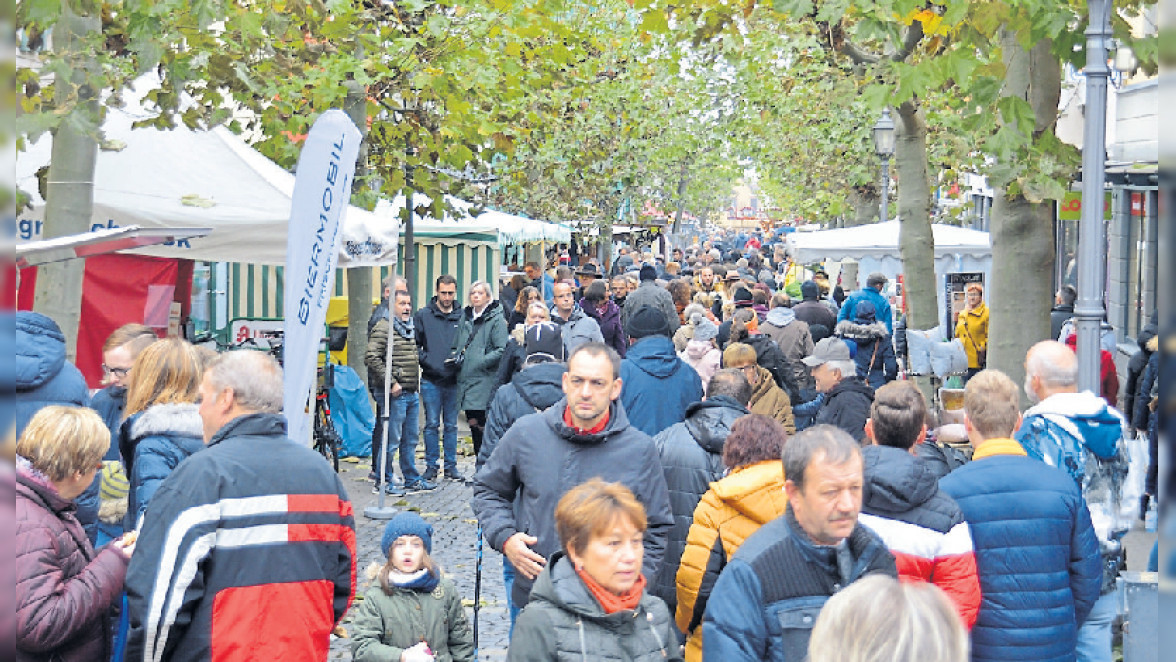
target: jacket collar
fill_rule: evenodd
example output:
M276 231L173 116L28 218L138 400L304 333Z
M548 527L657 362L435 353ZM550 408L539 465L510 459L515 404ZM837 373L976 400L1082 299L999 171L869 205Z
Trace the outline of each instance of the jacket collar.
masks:
M279 414L254 413L240 416L231 420L218 430L209 442L208 446L213 446L230 437L249 436L262 436L287 438L287 422L284 416Z
M990 457L1002 455L1011 455L1028 456L1023 447L1016 441L1012 439L988 439L975 448L972 459L973 461Z
M565 396L542 413L546 422L558 436L572 443L580 445L594 445L602 443L612 436L620 433L631 426L623 407L619 406L616 400L610 404L608 424L599 433L589 434L578 434L576 430L566 425L563 419L564 412L567 407L567 400Z

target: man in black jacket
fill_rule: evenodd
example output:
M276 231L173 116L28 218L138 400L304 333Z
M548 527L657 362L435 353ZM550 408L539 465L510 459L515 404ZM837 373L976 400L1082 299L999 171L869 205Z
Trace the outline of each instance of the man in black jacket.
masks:
M355 592L356 538L352 507L342 481L316 451L288 438L282 408L282 372L275 359L262 352L225 352L206 370L198 393L206 447L181 463L156 492L149 506L126 577L129 630L125 660L212 660L217 658L303 660L326 659L329 635L349 607Z
M553 516L556 503L568 490L594 477L625 484L646 508L647 520L643 574L653 578L663 558L668 533L673 522L665 480L651 438L630 425L623 407L616 402L621 393L620 357L603 343L585 343L569 358L567 371L561 379L565 397L545 411L519 418L500 440L494 452L475 477L472 506L490 546L504 554L518 572L511 595L516 607L526 605L534 581L549 556L561 548Z
M708 385L705 399L689 406L686 411L686 419L658 433L654 438L669 492L674 524L670 532L665 555L656 580L649 590L664 601L673 613L676 609L677 593L676 575L696 507L712 482L720 479L727 472L722 460L724 444L735 421L749 413L747 407L752 395L752 387L740 369L728 368L717 372Z
M416 312L414 322L422 376L420 393L425 412L424 444L425 448L425 471L422 478L432 483L437 477L441 441L444 446L444 477L464 483L466 479L458 470L456 462L458 407L456 373L452 363L447 362L451 355L462 311L456 304L456 280L452 275L444 274L436 279L435 294L430 303ZM444 420L443 440L439 434L442 416Z
M1051 310L1050 316L1051 320L1051 334L1050 339L1058 340L1063 325L1074 316L1074 307L1077 296L1076 290L1072 285L1065 284L1055 293L1055 305Z
M860 442L866 439L864 428L873 400L873 391L857 374L856 363L851 359L848 345L841 338L831 337L822 340L816 344L812 355L804 358L802 362L811 368L817 391L825 394L825 400L815 419L815 424L830 424L842 429Z

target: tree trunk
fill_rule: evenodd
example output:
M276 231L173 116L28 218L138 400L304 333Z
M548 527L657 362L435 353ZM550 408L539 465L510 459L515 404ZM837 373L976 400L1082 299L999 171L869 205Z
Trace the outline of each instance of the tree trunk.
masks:
M858 226L878 221L880 199L874 187L855 187L850 190L848 197L853 210L852 217L842 216L846 220L841 224L845 227Z
M351 268L345 270L347 282L348 304L348 319L347 364L367 383L367 372L365 358L367 347L367 321L371 312L373 268ZM356 127L360 129L362 142L354 182L365 181L367 142L366 89L355 81L347 81L346 111Z
M59 76L56 81L56 101L64 107L75 93L82 100L54 132L46 196L43 235L45 239L89 232L93 209L93 180L98 146L94 138L78 127L96 125L100 117L96 91L86 76L86 38L102 29L98 16L77 16L64 6L63 11L53 30L54 50L65 56L70 67L67 76ZM85 261L80 258L41 266L38 270L34 299L34 309L55 320L65 336L67 359L75 361Z
M937 284L934 266L934 245L931 224L931 191L928 173L927 142L927 129L923 112L912 103L908 102L897 107L895 167L900 183L897 198L897 209L900 219L899 244L904 276L904 298L908 312L908 327L918 329L930 329L938 323Z
M1009 196L1006 190L995 188L991 215L991 235L993 252L992 279L986 297L990 310L988 365L1008 374L1015 382L1022 383L1024 376L1023 364L1028 348L1049 336L1053 273L1055 260L1052 203L1031 203L1019 195ZM1037 120L1036 132L1054 131L1061 88L1060 65L1050 54L1050 42L1040 42L1027 52L1018 45L1015 33L1006 32L1000 37L1006 69L1006 79L1002 94L1025 98L1032 104Z

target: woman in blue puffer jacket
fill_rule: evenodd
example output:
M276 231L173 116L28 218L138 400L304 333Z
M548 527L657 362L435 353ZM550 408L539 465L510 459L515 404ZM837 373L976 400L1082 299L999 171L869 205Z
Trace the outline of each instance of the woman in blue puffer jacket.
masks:
M871 388L876 389L897 377L897 364L891 337L884 323L876 320L874 305L868 301L861 301L857 305L854 321L844 320L837 323L834 334L849 343L856 344L856 351L853 355L857 368L857 374L867 382Z
M129 531L136 527L156 490L183 460L204 447L203 427L196 402L204 365L201 356L195 347L180 339L171 338L157 341L143 350L135 360L126 401L126 419L120 429L119 444L130 486L124 528Z

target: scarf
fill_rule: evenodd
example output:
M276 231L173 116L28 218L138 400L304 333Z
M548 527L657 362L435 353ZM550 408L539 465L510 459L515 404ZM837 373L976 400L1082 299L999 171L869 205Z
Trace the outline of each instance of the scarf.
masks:
M413 318L410 317L408 321L403 321L397 317L392 318L394 328L397 334L404 338L411 340L415 340L415 330Z
M430 592L434 590L439 582L439 577L432 573L427 568L423 568L413 573L406 574L393 569L389 570L387 574L387 581L389 585L404 589L413 590L421 592Z
M592 595L602 607L606 614L612 614L623 610L632 611L636 610L642 597L646 582L644 575L640 573L638 580L624 594L618 595L603 587L585 572L577 567L575 571Z

